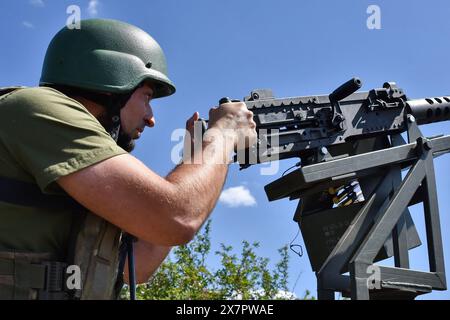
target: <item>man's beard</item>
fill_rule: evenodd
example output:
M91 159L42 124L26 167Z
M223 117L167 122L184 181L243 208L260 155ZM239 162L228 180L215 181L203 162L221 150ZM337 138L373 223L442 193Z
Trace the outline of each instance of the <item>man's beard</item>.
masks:
M116 142L118 146L119 146L129 153L133 151L135 147L135 141L131 136L126 133L120 127L118 138ZM105 128L107 132L111 133L112 129L112 124L111 117L106 113L104 113L97 118L104 128Z
M130 153L131 152L134 150L135 146L135 140L129 135L122 131L124 130L120 129L119 132L119 136L117 142L118 145L126 151Z

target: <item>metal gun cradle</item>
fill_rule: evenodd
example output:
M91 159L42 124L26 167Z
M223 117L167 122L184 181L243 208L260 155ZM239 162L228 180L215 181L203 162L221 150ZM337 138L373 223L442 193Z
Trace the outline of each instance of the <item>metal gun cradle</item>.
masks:
M356 78L349 81L327 96L315 96L275 99L270 90L255 90L245 100L246 105L254 114L260 144L250 151L259 163L297 157L301 159L301 167L264 187L269 201L287 198L291 200L300 199L294 219L300 226L313 270L317 273L318 299L334 299L335 291L353 299L410 299L433 290L446 290L446 283L433 158L450 151L450 136L425 138L420 131L418 125L441 121L450 120L450 97L443 97L408 100L403 91L393 83L385 83L383 88L355 93L361 86L361 81ZM410 270L408 250L422 244L407 207L423 202L430 271ZM350 185L354 181L358 181L364 201L349 201L343 205L336 206L328 190ZM375 262L394 256L395 267L378 266ZM255 164L240 160L241 168ZM400 135L407 131L408 143ZM263 148L259 147L262 140L267 145ZM401 176L406 169L406 177Z

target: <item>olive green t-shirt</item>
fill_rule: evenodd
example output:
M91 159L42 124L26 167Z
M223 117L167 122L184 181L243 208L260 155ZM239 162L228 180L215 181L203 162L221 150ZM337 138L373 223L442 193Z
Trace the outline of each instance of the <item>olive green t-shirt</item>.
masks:
M118 146L98 121L83 105L54 89L42 88L22 88L0 97L0 176L26 182L36 183L42 192L48 194L65 194L55 181L59 178L114 156L127 153ZM50 252L59 257L65 257L73 214L70 210L41 209L10 204L0 201L0 251L39 252Z

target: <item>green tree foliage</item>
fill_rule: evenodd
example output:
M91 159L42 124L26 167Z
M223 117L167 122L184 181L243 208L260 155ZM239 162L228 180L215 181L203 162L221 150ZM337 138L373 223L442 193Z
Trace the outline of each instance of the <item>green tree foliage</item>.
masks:
M222 244L219 251L214 253L221 258L221 267L217 270L210 270L206 264L206 260L211 250L210 236L211 222L209 220L203 229L188 245L176 247L170 257L166 260L148 283L137 287L137 299L193 299L197 300L208 299L292 299L296 298L288 291L288 247L284 246L279 251L281 258L273 270L268 270L269 259L258 257L254 252L259 246L258 242L251 244L244 240L240 256L233 253L233 248ZM302 299L311 299L308 291ZM122 296L126 298L126 289Z

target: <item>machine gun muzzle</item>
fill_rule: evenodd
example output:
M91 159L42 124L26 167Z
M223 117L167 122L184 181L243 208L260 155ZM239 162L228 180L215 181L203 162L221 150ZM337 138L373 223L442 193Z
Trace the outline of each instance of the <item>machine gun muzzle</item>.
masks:
M432 123L450 120L450 96L445 97L427 98L407 101L407 106L419 125Z

